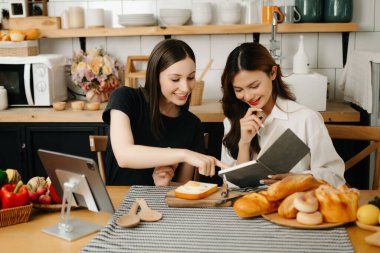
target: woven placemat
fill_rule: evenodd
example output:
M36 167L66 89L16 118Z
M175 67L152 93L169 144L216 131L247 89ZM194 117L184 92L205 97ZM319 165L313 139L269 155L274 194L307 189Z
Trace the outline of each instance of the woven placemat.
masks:
M165 187L132 186L113 216L109 224L104 228L80 252L293 252L318 252L322 253L355 252L344 227L320 230L308 230L289 228L277 225L258 217L250 219L242 219L236 216L231 207L184 208L168 208L165 202L165 194L173 188ZM138 227L126 229L118 226L115 222L117 218L129 211L131 205L135 198L144 198L150 207L163 213L163 219L157 222L141 222Z

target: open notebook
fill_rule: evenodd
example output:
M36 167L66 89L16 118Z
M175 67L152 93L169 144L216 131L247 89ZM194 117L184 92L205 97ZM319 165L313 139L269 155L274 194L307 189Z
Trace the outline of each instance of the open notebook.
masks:
M228 181L240 187L255 187L260 185L259 181L262 179L266 179L268 175L274 174L287 173L306 155L310 152L309 147L301 140L290 129L286 129L262 154L257 160L254 160L228 168L229 169L220 170L218 174L222 177L225 175L227 180Z

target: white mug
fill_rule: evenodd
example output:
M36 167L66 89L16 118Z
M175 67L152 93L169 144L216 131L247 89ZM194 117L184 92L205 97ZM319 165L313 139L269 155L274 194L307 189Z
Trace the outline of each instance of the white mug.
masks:
M285 5L287 6L279 6L280 11L283 13L284 17L284 23L290 23L299 22L301 19L301 15L297 10L295 6L289 5Z

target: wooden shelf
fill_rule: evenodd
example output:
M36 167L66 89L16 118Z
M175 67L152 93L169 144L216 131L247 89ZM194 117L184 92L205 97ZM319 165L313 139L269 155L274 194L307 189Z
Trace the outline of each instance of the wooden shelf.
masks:
M194 34L198 35L205 34L228 34L251 33L271 33L271 25L264 25L258 24L256 25L218 25L196 26L189 25L187 26L174 26L162 27L158 26L144 27L109 28L96 28L45 30L41 30L41 36L45 38L61 38L84 37L101 37L124 36L135 36L148 35L152 36L165 35L185 35ZM299 33L322 32L348 32L357 31L358 25L355 23L301 23L297 24L279 24L277 31L279 33Z

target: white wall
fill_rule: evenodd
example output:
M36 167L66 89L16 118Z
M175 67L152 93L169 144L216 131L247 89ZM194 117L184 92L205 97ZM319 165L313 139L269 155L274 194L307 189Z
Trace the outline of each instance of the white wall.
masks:
M82 6L86 8L105 8L106 27L119 27L117 14L142 13L153 13L158 14L160 8L191 8L192 3L204 1L213 3L214 13L213 24L220 24L220 19L218 13L222 0L107 0L103 1L97 0L78 1L74 0L50 0L48 4L49 16L61 16L63 11L71 6ZM220 78L227 56L231 50L240 43L252 40L252 34L228 34L224 35L189 35L172 37L184 40L192 47L196 54L198 75L200 74L210 58L214 59L214 63L205 78L206 83L204 95L205 99L211 98L216 99L221 99ZM328 76L329 86L329 99L342 100L342 94L335 86L343 67L342 50L342 37L340 33L304 33L305 46L310 58L310 67L315 71ZM380 0L354 0L354 9L353 22L359 23L359 31L351 33L349 47L357 49L380 51L380 16L374 13L380 13ZM124 63L128 55L148 55L156 43L165 38L161 36L136 36L134 37L109 37L87 38L87 49L101 46L109 53L117 57ZM80 49L78 37L71 39L40 39L40 53L56 53L63 54L68 58L72 57L72 52ZM299 34L278 34L278 38L281 42L281 51L284 58L281 65L286 71L292 69L292 57L296 51L298 44ZM268 47L270 34L261 34L259 41ZM0 0L0 8L8 8L8 1ZM244 0L229 0L237 2L244 4Z

